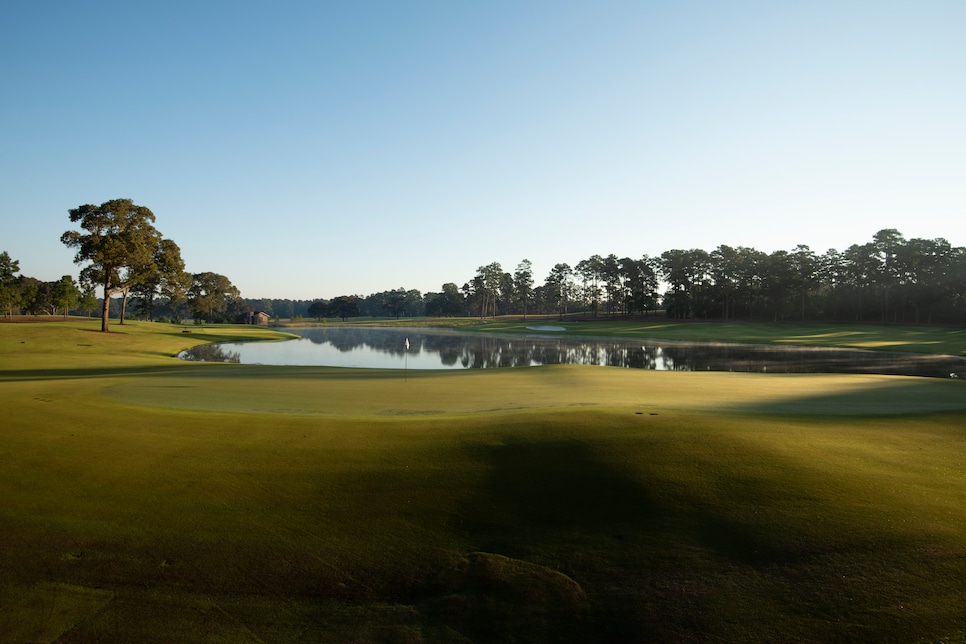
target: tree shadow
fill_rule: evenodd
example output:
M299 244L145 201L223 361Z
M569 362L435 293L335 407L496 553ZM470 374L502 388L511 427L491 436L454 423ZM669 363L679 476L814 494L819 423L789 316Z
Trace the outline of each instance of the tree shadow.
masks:
M521 440L477 448L473 456L486 462L491 472L475 498L465 506L464 520L485 549L497 552L520 540L515 536L505 539L523 530L533 533L550 532L599 532L619 530L620 524L639 523L654 514L656 506L648 490L609 461L597 456L588 442L578 440L534 443Z
M756 401L738 401L725 407L727 411L742 413L780 415L823 416L879 416L920 414L966 410L966 388L963 383L955 380L946 381L935 379L903 377L899 378L884 378L843 391L835 391L819 395L789 396L778 400Z

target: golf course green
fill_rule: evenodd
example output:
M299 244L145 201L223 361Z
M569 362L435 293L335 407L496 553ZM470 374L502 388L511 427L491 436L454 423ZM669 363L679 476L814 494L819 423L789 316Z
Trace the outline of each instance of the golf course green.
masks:
M241 326L188 327L131 321L100 334L98 320L0 325L0 642L562 642L732 641L751 642L966 642L966 385L962 380L862 375L784 375L667 372L574 366L466 371L401 371L195 363L174 358L181 349L207 341L284 339L280 331ZM567 333L847 346L966 355L966 336L958 329L773 325L669 325L619 322L567 324ZM525 321L482 325L507 333L525 328Z

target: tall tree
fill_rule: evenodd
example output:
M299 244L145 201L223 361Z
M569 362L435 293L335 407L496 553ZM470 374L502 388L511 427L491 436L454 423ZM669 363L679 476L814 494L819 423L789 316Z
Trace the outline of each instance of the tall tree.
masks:
M709 278L710 264L710 254L700 249L683 250L678 248L663 252L660 258L660 266L664 281L668 283L669 289L665 296L665 304L669 316L679 318L688 318L694 315L702 317L707 308L703 299L703 292Z
M922 313L926 313L927 323L931 323L933 311L937 305L953 295L951 268L951 260L954 256L952 245L943 238L929 240L927 239L915 238L907 241L897 252L897 259L904 277L901 297L913 310L915 324L920 323Z
M884 229L877 232L873 237L874 261L878 264L875 278L881 294L881 303L882 321L886 322L891 310L894 322L897 314L896 309L890 301L890 296L893 291L901 282L900 266L897 260L897 255L905 241L901 233L895 229Z
M875 257L875 251L872 243L862 244L853 244L845 250L843 256L844 267L843 276L855 321L864 320L866 312L866 296L874 290L879 267Z
M76 284L71 275L64 275L59 282L52 283L51 288L51 301L54 308L62 308L64 317L67 318L69 311L79 299L79 292Z
M764 264L762 278L762 294L775 322L785 319L790 311L798 283L798 276L791 256L787 251L779 250L770 254Z
M636 260L625 258L621 260L621 269L624 277L627 290L626 301L627 312L639 312L646 315L648 311L655 307L657 300L657 293L658 279L653 260L645 255L642 259Z
M103 288L102 332L108 332L108 322L110 299L113 294L127 291L137 277L137 268L149 262L159 233L152 227L156 217L148 208L134 204L131 199L114 199L98 206L87 204L69 210L70 222L79 223L83 232L70 230L61 235L61 240L66 246L77 250L74 260L77 264L90 264L81 271L81 281L97 283Z
M23 312L29 315L39 315L49 313L51 308L50 295L50 285L35 278L22 275L18 277L18 290L21 298L20 305Z
M386 292L386 296L383 305L388 312L398 320L402 316L406 306L407 292L405 288L399 287L397 290Z
M240 295L238 289L223 275L211 272L204 272L193 275L193 279L189 294L189 301L196 317L209 322L221 320L234 302Z
M846 262L842 253L832 247L817 259L818 264L817 273L818 279L825 303L825 314L833 319L837 319L839 315L839 309L842 304L840 300L846 273Z
M12 316L13 308L19 306L21 301L20 294L17 284L17 279L16 275L19 271L19 262L11 258L6 250L0 253L0 308L5 316Z
M738 289L738 284L740 279L741 255L740 250L726 245L721 245L709 254L710 272L713 283L714 297L721 301L721 318L727 320L734 316L735 300Z
M524 319L526 320L528 304L533 295L533 286L534 282L532 268L532 263L527 259L523 259L518 265L513 276L513 283L515 287L517 297L521 304Z
M88 317L90 318L92 314L98 307L98 303L95 291L93 286L88 285L81 293L77 306L80 310L88 313Z
M615 254L611 253L603 261L601 267L601 277L604 283L604 290L607 295L607 308L612 315L624 312L625 308L626 293L625 288L625 280L626 276L621 266L621 261Z
M319 321L328 314L328 301L324 299L319 299L312 302L309 306L307 311L308 315ZM358 302L356 305L358 310Z
M568 310L568 304L573 292L573 272L570 266L566 263L558 263L552 268L545 281L544 289L547 302L556 309L559 314L561 321Z
M792 267L797 276L800 294L800 306L801 320L804 321L806 317L806 299L807 295L812 289L818 269L818 262L815 255L808 246L799 244L792 252L789 257Z
M496 315L496 306L504 275L501 264L497 262L493 262L487 265L479 267L477 274L472 282L474 293L479 299L481 318L487 317L487 313L492 310L493 315Z
M589 303L596 318L599 312L601 294L600 283L602 279L604 266L604 258L598 254L594 254L590 258L579 261L575 267L575 273L580 276L583 283L584 300Z
M153 318L153 302L155 297L159 295L167 296L170 302L175 305L184 299L191 284L191 275L185 271L185 265L180 253L180 249L176 243L171 240L158 238L157 243L151 257L151 261L140 268L140 277L132 287L132 292L139 297L141 309L149 320Z
M427 293L424 299L426 315L448 317L462 315L465 311L466 306L464 297L455 283L450 282L442 285L442 291L439 293Z
M411 317L423 314L423 297L421 292L416 289L410 289L406 291L404 300L403 309L406 315Z
M351 316L359 316L359 307L356 298L350 295L344 295L332 299L328 305L328 312L329 312L345 321Z

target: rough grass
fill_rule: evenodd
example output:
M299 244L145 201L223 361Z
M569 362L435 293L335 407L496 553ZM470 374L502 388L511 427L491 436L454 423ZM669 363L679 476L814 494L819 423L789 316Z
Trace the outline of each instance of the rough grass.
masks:
M143 324L104 337L78 324L0 326L0 496L0 640L56 638L63 642L154 641L962 641L966 608L966 394L960 383L895 377L653 373L589 367L538 368L467 374L430 374L178 363L169 357L187 343L179 328ZM227 328L202 331L213 335L270 332Z

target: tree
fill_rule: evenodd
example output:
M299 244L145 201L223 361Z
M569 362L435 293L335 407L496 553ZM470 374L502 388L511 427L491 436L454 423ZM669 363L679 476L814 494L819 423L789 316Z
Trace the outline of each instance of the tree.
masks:
M312 302L309 306L307 311L308 315L320 321L328 314L328 301L321 299ZM358 310L358 303L357 305L356 304Z
M230 306L240 295L238 289L223 275L211 272L194 274L189 293L189 301L196 317L209 322L215 322L223 319Z
M762 276L762 292L775 322L785 319L791 310L793 298L799 279L792 257L787 251L779 250L768 256Z
M59 282L51 283L51 302L54 308L59 308L63 309L64 318L68 317L69 309L75 305L79 297L79 292L76 284L70 275L64 275Z
M479 267L477 274L472 282L472 292L479 302L481 319L487 317L487 312L492 310L493 315L496 315L496 305L504 275L500 263L493 262L487 265Z
M465 310L465 298L455 283L443 283L441 293L428 293L424 299L425 303L425 311L427 316L444 317L458 316L463 314Z
M558 311L561 321L568 310L568 304L573 294L574 287L573 280L573 271L567 263L558 263L552 268L545 281L544 288L548 304L554 307Z
M895 287L900 284L901 277L896 256L905 241L897 229L884 229L877 232L873 237L873 256L878 265L875 279L881 293L881 305L882 321L886 323L890 308L890 294ZM893 305L892 309L894 322L897 313Z
M741 255L739 250L727 245L721 245L709 254L710 272L713 285L714 296L721 301L721 318L727 320L734 316L735 296L738 289L739 275L741 260Z
M355 296L345 295L339 296L331 300L327 308L328 312L346 321L349 316L359 316L359 307Z
M934 309L942 302L954 298L955 290L953 286L951 259L955 256L951 244L943 238L931 239L913 238L897 251L897 258L904 274L902 298L913 310L915 323L919 325L922 312L926 313L927 323L931 323Z
M665 296L665 306L669 316L677 318L702 317L704 311L703 290L708 281L710 266L710 256L706 251L699 249L683 250L678 248L663 252L659 261L664 280L669 284L669 289Z
M601 267L601 277L604 283L604 290L607 295L607 308L612 316L619 312L623 314L625 310L626 293L625 286L626 275L622 269L621 261L615 254L611 253L603 259Z
M383 306L390 314L398 320L405 310L407 295L406 289L400 286L397 290L386 292L386 297Z
M584 299L589 302L593 311L594 317L598 316L601 292L599 285L602 278L604 263L604 259L598 253L589 258L578 262L575 268L575 273L581 277L584 289L583 290Z
M156 218L148 208L134 204L131 199L114 199L98 206L87 204L69 210L70 222L79 223L83 232L69 230L61 236L61 243L77 250L74 260L77 264L90 264L81 271L81 281L99 284L103 289L103 302L101 332L108 332L108 318L111 295L121 292L127 292L138 275L137 268L149 263L159 235L152 225Z
M152 226L141 231L143 243L147 252L132 260L131 265L125 268L121 274L120 291L122 295L119 320L119 324L125 324L128 297L133 290L140 289L143 293L147 284L153 280L159 271L155 258L162 243L161 235Z
M80 310L88 313L88 317L91 317L92 313L98 308L98 302L93 286L88 286L81 294L77 305Z
M13 308L18 307L21 301L20 292L17 286L17 280L16 273L19 272L19 262L11 258L7 251L3 251L0 255L0 306L5 316L12 316Z
M806 297L814 282L818 269L818 262L815 255L808 246L799 244L792 252L789 256L794 272L797 274L797 279L800 287L801 307L801 321L805 321L806 317Z
M50 299L50 285L32 277L22 275L18 277L18 290L20 294L20 305L23 313L30 315L36 315L47 314L50 310L51 306Z
M512 304L516 299L516 287L513 279L513 275L507 272L502 272L500 276L497 303L497 315L502 307L503 315L510 314Z
M404 301L403 308L405 315L411 317L421 315L423 312L423 297L421 292L416 289L410 289L406 291Z
M625 285L627 289L626 306L628 312L640 312L644 315L656 306L658 280L653 261L645 255L642 259L636 260L625 258L621 260L621 270L624 276Z
M842 253L831 247L827 252L818 258L817 276L825 302L825 312L833 319L838 319L841 293L846 271L846 262Z
M140 267L139 279L132 287L132 291L139 297L141 309L149 320L153 318L153 300L158 295L166 296L175 306L186 297L191 285L191 275L186 272L179 246L171 240L159 238L152 254L150 263Z
M854 318L856 321L864 319L866 311L864 295L871 293L874 289L878 266L874 256L874 249L871 243L860 245L854 244L847 248L842 256L843 264L843 279L848 295Z
M513 276L513 282L516 290L516 294L522 306L524 320L527 316L527 306L533 294L533 286L534 282L531 262L527 259L523 259L518 265Z

